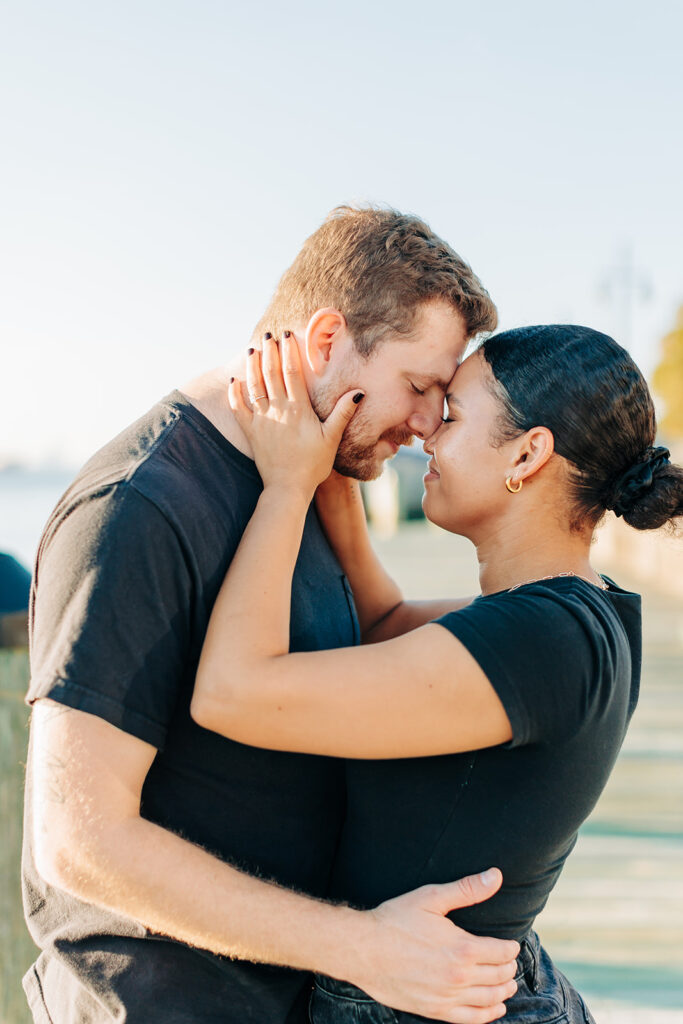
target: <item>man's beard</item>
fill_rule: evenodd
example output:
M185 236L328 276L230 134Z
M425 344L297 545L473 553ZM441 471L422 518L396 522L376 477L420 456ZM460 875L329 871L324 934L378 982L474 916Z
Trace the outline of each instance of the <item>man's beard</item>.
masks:
M381 475L386 458L378 454L377 449L380 441L386 440L398 445L410 445L414 434L406 429L394 428L386 431L372 441L367 440L373 436L372 428L361 404L344 433L335 458L334 469L342 475L364 481L374 480ZM350 381L348 386L332 385L321 385L311 397L311 402L316 413L321 420L326 419L333 409L339 397L354 386Z

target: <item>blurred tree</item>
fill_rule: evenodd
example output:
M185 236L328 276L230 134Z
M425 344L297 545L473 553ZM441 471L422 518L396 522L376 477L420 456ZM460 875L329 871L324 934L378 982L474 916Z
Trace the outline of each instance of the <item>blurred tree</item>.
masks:
M665 412L660 424L663 433L670 438L683 438L683 305L678 312L676 324L672 332L665 336L661 341L662 357L653 375L652 382L655 390L665 403Z

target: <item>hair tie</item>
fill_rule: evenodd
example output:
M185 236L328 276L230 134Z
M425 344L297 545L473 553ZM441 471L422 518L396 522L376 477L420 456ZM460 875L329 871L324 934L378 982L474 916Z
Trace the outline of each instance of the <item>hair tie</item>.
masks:
M612 509L618 518L631 511L637 502L652 486L656 472L669 461L670 453L667 448L661 446L650 449L644 461L633 466L621 475L613 485L609 502L605 507Z

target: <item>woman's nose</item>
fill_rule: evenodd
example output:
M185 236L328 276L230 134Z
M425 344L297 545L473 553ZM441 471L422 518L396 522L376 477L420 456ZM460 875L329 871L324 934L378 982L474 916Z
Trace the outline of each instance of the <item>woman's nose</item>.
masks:
M434 455L434 445L439 431L443 425L443 420L439 417L438 425L435 430L428 434L422 446L423 451L430 455Z
M440 426L443 424L440 422L438 427L429 434L424 441L423 445L423 449L427 454L432 455L434 454L434 445Z

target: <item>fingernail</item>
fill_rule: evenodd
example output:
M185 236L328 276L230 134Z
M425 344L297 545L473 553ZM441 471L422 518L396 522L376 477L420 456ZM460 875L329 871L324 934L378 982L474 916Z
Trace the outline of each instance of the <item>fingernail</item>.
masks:
M255 351L253 347L250 347L247 352L247 356L251 356L254 352Z
M290 338L291 336L291 331L287 330L286 329L283 333L284 338Z
M484 885L489 885L493 883L497 877L495 869L491 868L480 874L480 879Z
M266 332L264 335L264 340L269 340L273 337L272 336L271 332Z
M233 383L235 379L233 375L230 379L229 383L231 384Z
M364 397L364 394L360 392L353 396L353 401L355 404L359 404Z

